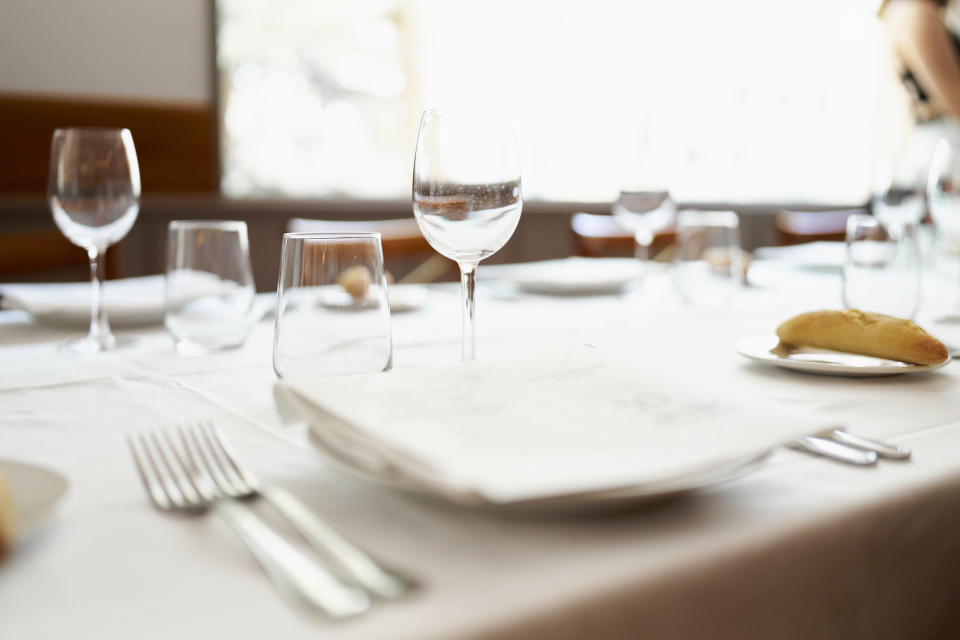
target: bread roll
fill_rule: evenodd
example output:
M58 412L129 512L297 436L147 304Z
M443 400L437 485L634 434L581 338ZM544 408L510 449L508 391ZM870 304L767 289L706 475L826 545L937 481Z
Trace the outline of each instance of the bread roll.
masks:
M871 356L921 365L935 365L947 360L948 352L945 346L911 321L886 315L851 309L845 311L825 310L803 313L788 320L778 327L777 335L782 344L797 346L801 345Z
M12 550L15 540L15 513L13 507L12 497L7 484L1 472L0 474L0 560L4 559Z

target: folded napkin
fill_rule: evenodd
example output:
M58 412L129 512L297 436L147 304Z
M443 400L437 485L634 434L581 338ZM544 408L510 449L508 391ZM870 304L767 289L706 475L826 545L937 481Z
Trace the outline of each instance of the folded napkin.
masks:
M669 380L646 364L585 346L558 346L518 349L514 358L359 376L279 382L310 423L312 441L336 460L381 481L443 496L457 502L505 504L668 483L675 479L703 477L741 461L752 459L794 438L821 430L823 418L760 404L716 396L687 382Z
M90 322L91 282L0 284L3 308L27 311L38 321L54 324L71 325L86 324ZM164 275L150 276L106 281L104 286L103 299L111 324L133 326L159 323L163 321L164 303Z

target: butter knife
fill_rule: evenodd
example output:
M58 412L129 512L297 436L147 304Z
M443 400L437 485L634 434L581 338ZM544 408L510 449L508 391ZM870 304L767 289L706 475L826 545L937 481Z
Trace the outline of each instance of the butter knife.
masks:
M819 435L823 436L837 442L863 450L876 452L879 457L883 458L900 460L909 459L911 455L911 451L888 443L868 438L850 433L840 428L836 428Z
M789 446L796 449L830 458L835 460L854 465L865 466L876 464L878 457L877 451L869 450L863 450L826 438L814 436L805 436L792 441Z

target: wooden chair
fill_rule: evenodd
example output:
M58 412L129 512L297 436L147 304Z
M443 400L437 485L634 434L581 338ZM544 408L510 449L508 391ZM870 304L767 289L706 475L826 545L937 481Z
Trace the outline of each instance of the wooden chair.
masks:
M323 232L327 233L350 232L379 232L381 236L385 267L396 279L406 282L428 282L440 279L452 279L454 274L453 263L436 252L422 235L416 220L412 218L404 219L378 220L377 221L325 220L294 218L287 223L287 231L292 232Z
M633 234L622 227L612 215L594 214L580 212L573 215L570 223L577 255L587 257L634 257L636 250L636 244ZM655 257L675 242L675 234L672 230L656 234L650 249L650 256Z
M858 208L826 211L798 211L784 210L777 214L775 222L777 242L779 246L792 245L819 241L841 241L845 240L847 218L852 214L868 213L866 209Z

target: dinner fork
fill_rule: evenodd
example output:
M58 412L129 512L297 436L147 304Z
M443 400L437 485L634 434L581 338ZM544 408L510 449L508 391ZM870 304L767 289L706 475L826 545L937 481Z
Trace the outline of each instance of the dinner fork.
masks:
M370 601L366 592L354 586L342 583L315 559L302 552L266 525L244 505L218 495L210 466L201 450L197 451L184 436L178 448L168 432L127 434L127 440L138 474L153 505L161 511L198 515L211 511L225 518L254 556L282 595L337 618L358 614L370 608Z
M198 449L209 451L213 462L210 466L215 470L214 478L218 487L223 494L236 499L262 497L277 509L297 530L317 552L329 562L338 577L358 585L374 596L390 599L399 597L416 587L415 581L381 565L332 526L323 521L292 494L280 488L262 484L240 461L220 429L207 420L182 431Z

